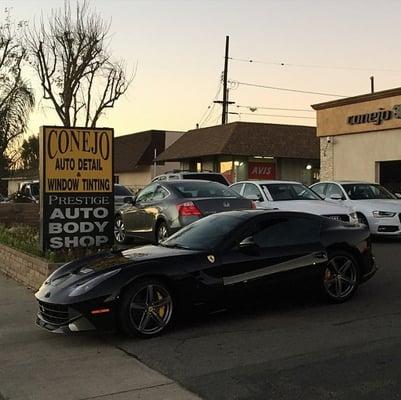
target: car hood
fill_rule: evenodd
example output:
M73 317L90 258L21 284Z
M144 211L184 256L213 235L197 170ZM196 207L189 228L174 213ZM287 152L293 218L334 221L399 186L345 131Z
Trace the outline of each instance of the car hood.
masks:
M373 199L371 200L351 200L352 203L355 204L356 208L360 207L366 209L373 211L388 211L400 213L401 211L401 200L391 199Z
M333 204L323 200L290 200L286 201L275 201L270 203L279 209L279 210L292 211L306 212L319 215L344 214L349 214L353 212L351 208L341 205Z
M133 267L140 264L157 261L159 259L165 259L169 257L174 257L180 255L194 253L194 250L178 249L152 245L148 245L140 247L116 252L111 251L100 253L94 256L86 257L65 264L56 270L46 281L48 284L57 285L59 281L75 281L85 280L91 277L117 269Z

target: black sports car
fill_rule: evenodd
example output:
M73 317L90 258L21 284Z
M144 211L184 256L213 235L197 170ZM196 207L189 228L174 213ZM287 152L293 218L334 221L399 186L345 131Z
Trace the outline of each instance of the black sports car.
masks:
M115 216L114 236L118 243L126 243L131 238L139 238L158 243L185 226L201 218L214 213L225 211L250 209L254 208L254 203L250 200L243 197L226 186L219 183L200 180L177 180L175 181L159 181L151 184L142 189L131 203L119 209Z
M185 227L158 246L149 245L116 253L109 252L71 262L61 267L50 276L36 294L39 305L37 324L52 331L63 331L95 328L108 328L119 325L126 333L149 337L159 333L169 326L178 308L183 305L212 303L225 296L255 285L259 288L258 292L269 284L283 280L307 279L309 285L315 284L330 301L343 302L353 295L359 284L370 278L376 271L368 229L364 226L357 226L306 213L254 210L250 211L237 211L214 214Z

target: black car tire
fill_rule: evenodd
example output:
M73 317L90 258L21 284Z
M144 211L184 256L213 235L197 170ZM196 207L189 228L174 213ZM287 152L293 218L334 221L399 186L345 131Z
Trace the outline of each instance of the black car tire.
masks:
M158 244L162 242L164 240L168 238L169 234L169 232L167 224L165 221L161 221L156 224L155 233L155 237L157 245Z
M150 338L160 334L170 327L172 321L174 308L174 303L171 291L166 284L158 280L152 279L142 279L131 284L124 293L121 300L119 311L119 321L122 331L129 336L138 336L146 338Z
M321 281L321 289L326 298L330 301L336 303L341 303L346 301L354 295L358 287L359 281L359 269L358 264L353 256L349 252L342 250L336 250L329 253L328 261L323 269Z
M119 215L115 217L115 218L113 230L114 234L114 238L118 244L125 244L129 243L129 239L127 237L126 232L124 227L124 223L122 217Z

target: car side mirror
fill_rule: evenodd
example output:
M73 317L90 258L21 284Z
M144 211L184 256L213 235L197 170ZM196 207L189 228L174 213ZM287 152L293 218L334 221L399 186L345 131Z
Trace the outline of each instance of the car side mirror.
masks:
M260 253L260 249L259 247L252 236L251 236L244 239L239 243L238 248L242 253L249 255L258 256Z
M123 202L126 204L129 204L134 205L135 203L135 198L131 196L128 196L123 198Z
M343 200L343 197L341 195L337 194L333 193L335 194L332 194L330 195L330 199L335 200Z
M395 193L395 196L399 199L401 199L401 194L399 193Z
M262 202L263 200L262 196L261 195L257 195L253 194L255 195L250 195L246 196L246 198L253 201Z

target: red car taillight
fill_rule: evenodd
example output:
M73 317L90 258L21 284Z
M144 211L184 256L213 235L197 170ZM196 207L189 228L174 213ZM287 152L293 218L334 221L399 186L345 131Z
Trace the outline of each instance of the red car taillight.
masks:
M252 209L256 209L257 207L256 206L256 202L255 201L251 201L251 207Z
M196 205L191 201L183 203L177 205L177 209L180 216L201 216L202 214Z

